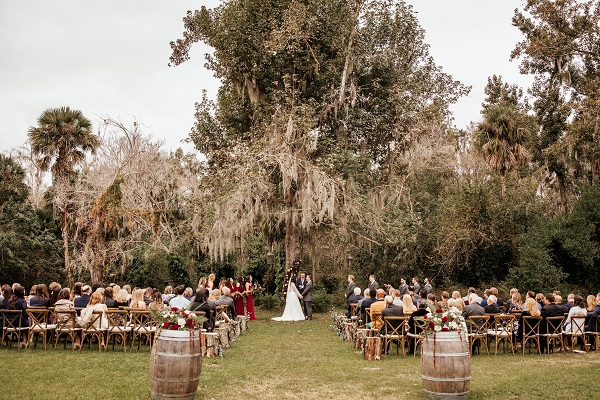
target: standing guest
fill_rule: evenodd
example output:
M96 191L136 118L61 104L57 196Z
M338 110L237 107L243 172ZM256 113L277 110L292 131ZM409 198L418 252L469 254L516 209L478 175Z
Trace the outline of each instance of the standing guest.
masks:
M218 288L221 294L223 293L222 289L227 286L227 278L223 277L220 278L219 286Z
M144 300L144 289L137 289L133 291L132 297L130 303L130 307L134 309L137 309L144 310L147 308L146 304Z
M349 307L350 301L350 297L353 296L356 285L354 281L355 278L354 275L348 275L347 279L348 283L347 287L345 291L345 297L348 305Z
M214 290L215 286L214 282L216 278L215 274L214 273L210 273L212 274L209 274L208 279L206 286L210 291Z
M90 286L88 285L84 285L81 290L82 294L79 296L74 298L73 301L75 308L83 308L87 307L88 304L91 297L92 290Z
M427 294L429 294L433 292L433 289L431 284L430 283L429 278L425 277L427 278L424 278L424 288L427 292Z
M48 308L50 303L49 293L48 292L45 284L39 284L35 286L36 290L35 294L29 301L29 307L41 307Z
M418 281L418 277L413 277L412 280L412 290L415 295L415 297L419 296L420 298L420 293L421 289L420 285Z
M73 287L70 294L71 297L70 298L71 301L74 301L75 298L81 296L83 287L84 286L82 282L76 282Z
M173 287L169 285L165 287L164 292L162 295L163 301L166 305L168 305L171 299L175 297L175 294L173 294Z
M59 293L58 299L55 305L55 312L75 310L74 303L70 300L71 294L69 288L63 288ZM74 321L67 315L58 315L59 322L68 322L67 327L74 328L80 328L81 326L79 320ZM74 349L81 348L81 331L77 331L73 345Z
M197 288L197 289L201 288L205 288L207 283L207 278L203 276L203 277L200 278L199 281Z
M252 281L253 279L251 275L248 275L247 278L245 285L246 303L246 313L250 318L250 320L258 320L255 316L253 296L253 285Z
M120 307L118 308L124 307L128 307L130 303L128 299L127 300L128 294L128 292L124 289L120 289L115 299L115 307Z
M371 289L377 290L379 287L379 285L376 280L374 274L370 274L372 275L369 275L369 281L368 288Z
M244 300L243 296L244 290L244 277L240 276L234 286L234 290L232 291L234 299L236 314L241 316L245 315L244 312Z
M104 299L103 301L107 308L117 308L116 301L114 298L113 287L108 286L110 287L105 288L104 293Z
M185 290L185 286L184 285L180 285L175 288L175 292L176 296L175 297L171 299L169 304L171 308L175 308L183 310L188 308L190 304L190 301L186 299L183 295Z
M408 294L409 290L409 288L406 282L406 280L405 278L401 278L399 288L401 297L404 298L404 295Z
M230 277L230 278L227 279L227 283L226 285L230 290L232 297L234 294L234 290L235 284L234 279Z
M7 315L6 318L11 321L13 321L19 318L21 327L26 328L29 326L29 323L27 311L27 302L25 298L25 288L19 285L15 287L13 294L9 299L8 304L8 309L21 311L21 315ZM18 345L22 348L27 346L27 332L21 332L21 343ZM18 325L18 323L14 323L14 325Z

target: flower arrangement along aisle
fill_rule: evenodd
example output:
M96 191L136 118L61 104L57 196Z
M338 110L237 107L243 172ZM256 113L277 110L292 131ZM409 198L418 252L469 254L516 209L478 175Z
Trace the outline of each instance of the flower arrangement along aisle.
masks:
M455 331L459 332L459 336L462 334L467 335L467 326L460 310L455 307L451 307L445 310L442 307L436 306L430 303L429 306L430 310L435 310L428 313L423 317L426 322L427 320L427 328L425 332L426 335L434 334L437 332L444 332Z

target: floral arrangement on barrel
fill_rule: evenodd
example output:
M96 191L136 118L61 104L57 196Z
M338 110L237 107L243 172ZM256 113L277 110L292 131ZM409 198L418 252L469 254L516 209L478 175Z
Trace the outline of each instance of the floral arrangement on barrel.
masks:
M441 332L458 331L459 335L464 331L466 335L467 327L465 321L460 310L455 307L449 307L448 309L429 303L429 311L423 318L427 323L425 333L425 335L429 335L433 333Z
M197 314L185 309L180 309L176 307L166 308L156 310L150 310L152 317L160 324L160 328L166 330L190 330L201 329L202 323L208 319L205 316Z

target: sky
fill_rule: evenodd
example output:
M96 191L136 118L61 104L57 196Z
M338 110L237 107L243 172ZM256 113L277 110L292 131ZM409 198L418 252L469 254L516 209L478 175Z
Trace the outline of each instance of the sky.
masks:
M203 88L211 99L215 97L219 83L204 66L204 54L211 49L197 43L192 51L190 60L176 67L169 67L170 41L180 38L183 31L182 19L188 10L199 9L203 4L209 8L221 4L218 0L108 0L100 2L69 0L0 0L0 152L6 152L25 143L29 127L37 125L37 119L45 109L66 106L80 110L93 122L95 129L104 115L130 124L135 119L145 127L144 132L163 142L166 149L182 148L192 150L191 145L182 144L194 123L194 103L200 100ZM472 88L470 95L461 99L452 109L457 128L466 128L471 121L478 121L487 78L493 74L502 75L504 82L516 83L525 88L530 85L531 78L519 74L517 61L509 62L510 52L522 38L518 30L511 25L512 15L521 2L516 0L408 0L416 12L430 47L430 53L445 72Z

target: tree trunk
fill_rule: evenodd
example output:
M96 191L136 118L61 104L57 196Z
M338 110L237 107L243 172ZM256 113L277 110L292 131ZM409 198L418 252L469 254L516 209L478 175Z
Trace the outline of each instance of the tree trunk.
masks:
M299 221L294 216L295 213L299 206L297 203L296 194L296 190L291 187L286 190L285 202L287 210L286 215L285 242L284 240L286 260L286 270L292 267L294 261L299 261L301 256L300 229L298 225Z
M560 195L561 209L564 215L568 212L566 189L564 177L560 176L559 177L559 187Z
M64 250L64 256L65 268L67 276L67 284L70 288L72 285L72 279L70 262L69 249L68 237L67 214L66 209L62 214L62 231L61 229L62 234Z

